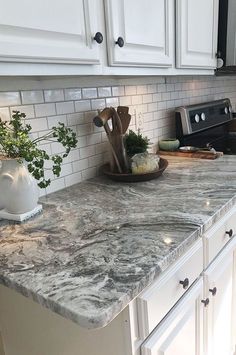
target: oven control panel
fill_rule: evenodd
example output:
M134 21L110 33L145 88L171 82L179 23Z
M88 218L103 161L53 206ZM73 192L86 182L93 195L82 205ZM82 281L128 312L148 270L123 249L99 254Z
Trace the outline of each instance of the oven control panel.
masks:
M182 135L186 135L205 130L211 127L217 126L225 123L233 119L232 114L232 107L229 99L224 99L201 104L180 107L176 109L176 124L179 131L182 131Z

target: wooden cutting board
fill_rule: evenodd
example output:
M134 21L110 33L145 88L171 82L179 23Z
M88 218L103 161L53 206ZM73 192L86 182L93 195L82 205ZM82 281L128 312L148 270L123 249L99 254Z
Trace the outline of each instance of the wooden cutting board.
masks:
M189 153L189 152L171 151L157 151L158 156L159 155L170 156L184 157L187 158L191 158L206 159L213 160L221 156L223 156L223 152L218 152L214 153L206 151L201 151Z

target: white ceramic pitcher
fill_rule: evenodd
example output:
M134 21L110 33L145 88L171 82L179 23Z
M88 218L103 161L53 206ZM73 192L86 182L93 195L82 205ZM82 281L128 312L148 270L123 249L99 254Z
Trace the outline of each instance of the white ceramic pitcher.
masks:
M38 187L36 181L33 177L29 172L25 163L21 163L16 159L5 159L1 161L2 165L0 172L0 208L5 208L6 211L13 214L21 214L32 211L37 205L39 194Z

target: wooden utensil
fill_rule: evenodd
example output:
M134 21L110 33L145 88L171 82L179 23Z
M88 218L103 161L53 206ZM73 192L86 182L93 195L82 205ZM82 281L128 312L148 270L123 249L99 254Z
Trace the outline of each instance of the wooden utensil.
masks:
M128 113L128 107L119 106L119 111L122 118L121 119L119 115L113 107L106 108L95 117L93 121L96 126L101 127L103 126L107 134L111 149L113 157L111 161L111 171L116 171L117 169L119 173L123 173L128 171L128 161L125 148L124 146L123 135L126 131L130 122L131 117ZM108 122L111 118L111 128Z
M129 109L128 107L124 106L118 106L117 111L118 114L120 118L122 125L122 133L125 134L129 126L131 119L131 115L128 113Z

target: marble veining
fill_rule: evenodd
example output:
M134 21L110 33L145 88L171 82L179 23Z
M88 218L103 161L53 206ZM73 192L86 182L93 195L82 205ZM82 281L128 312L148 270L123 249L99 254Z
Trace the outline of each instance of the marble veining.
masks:
M128 184L115 183L104 177L93 179L42 198L43 213L22 224L0 220L0 282L86 328L98 328L106 325L136 296L182 254L214 223L234 205L236 200L236 156L225 156L215 161L169 158L169 166L161 178L144 183Z

